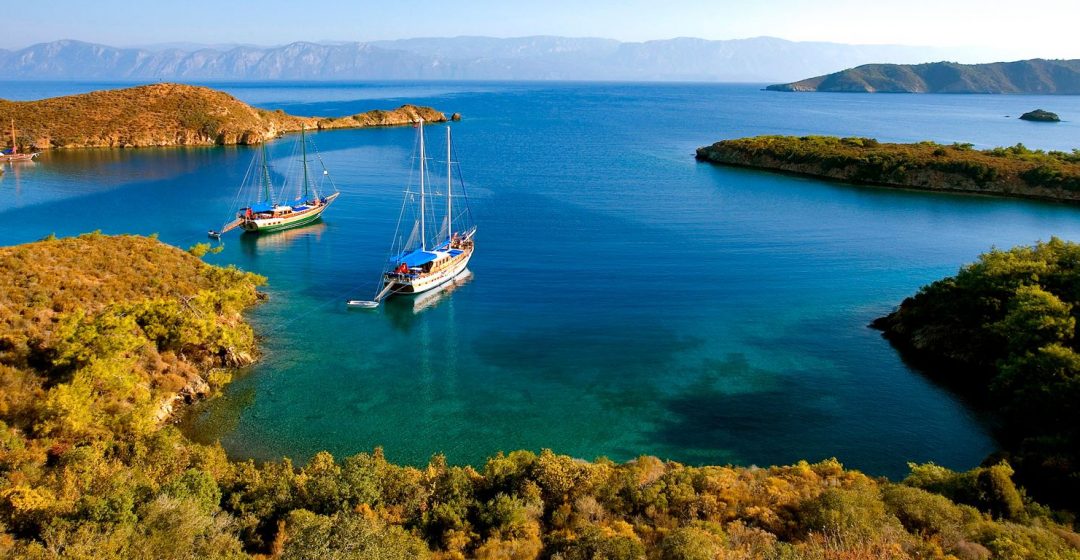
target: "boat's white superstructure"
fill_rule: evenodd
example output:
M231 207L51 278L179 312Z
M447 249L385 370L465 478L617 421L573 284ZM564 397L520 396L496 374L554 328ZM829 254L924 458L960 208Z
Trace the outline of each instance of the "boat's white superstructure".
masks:
M474 244L472 237L475 233L475 227L464 236L460 236L450 243L432 251L415 251L404 254L396 269L384 274L384 295L397 294L417 294L436 288L454 279L466 268L473 254ZM410 266L410 262L418 263L414 266Z

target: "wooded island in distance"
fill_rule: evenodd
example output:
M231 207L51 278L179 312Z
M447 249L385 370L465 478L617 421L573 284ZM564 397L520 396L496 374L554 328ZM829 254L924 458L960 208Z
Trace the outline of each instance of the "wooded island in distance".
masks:
M948 192L957 192L1072 202L1080 202L1080 149L1071 152L1031 150L1021 144L978 151L971 144L959 143L945 145L927 141L914 143L883 143L871 138L816 136L759 136L721 141L698 149L696 159L711 163L781 172L852 183Z
M1057 60L1031 59L1011 62L999 62L983 64L963 64L952 62L939 62L920 64L868 64L829 74L790 83L770 85L766 89L772 91L797 92L890 93L1044 94L1080 94L1080 60Z

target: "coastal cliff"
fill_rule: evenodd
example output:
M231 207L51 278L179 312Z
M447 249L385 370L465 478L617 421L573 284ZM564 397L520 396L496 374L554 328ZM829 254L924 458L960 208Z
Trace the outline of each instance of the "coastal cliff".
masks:
M1006 94L1080 94L1080 60L1054 60L1033 59L1017 61L967 65L951 62L940 62L920 64L869 64L795 82L767 86L766 90L792 92L894 93L983 93Z
M406 125L421 117L430 122L444 122L446 116L432 108L404 105L394 110L377 110L338 118L304 117L254 108L226 93L203 87L179 84L161 83L149 85L23 102L0 100L0 122L15 121L18 131L17 138L21 148L41 150L59 148L181 146L256 144L305 127L310 130Z
M943 145L930 142L907 144L883 143L867 138L761 136L723 141L697 149L697 160L719 164L781 172L854 183L937 191L971 193L1074 202L1080 202L1080 151L1066 152L1030 150L1019 144L1013 147L976 150L969 144Z

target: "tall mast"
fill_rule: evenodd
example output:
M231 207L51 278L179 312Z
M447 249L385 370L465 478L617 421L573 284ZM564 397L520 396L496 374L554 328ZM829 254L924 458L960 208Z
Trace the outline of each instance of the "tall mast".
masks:
M426 159L423 128L424 122L420 116L418 126L419 133L420 159L420 222L421 244L421 250L426 252L425 214L425 181Z
M447 131L447 194L447 240L449 249L449 243L452 239L452 186L451 163L451 130L449 124L446 129Z
M268 167L268 157L265 142L261 143L262 160L263 182L264 196L264 200L273 206L274 204L271 198L270 183L270 177Z
M306 148L305 127L302 123L301 130L302 153L303 177L303 198L306 200L308 196L309 188L309 184Z
M16 131L13 118L11 120L11 127L12 149L12 155L18 154L18 148L16 138Z

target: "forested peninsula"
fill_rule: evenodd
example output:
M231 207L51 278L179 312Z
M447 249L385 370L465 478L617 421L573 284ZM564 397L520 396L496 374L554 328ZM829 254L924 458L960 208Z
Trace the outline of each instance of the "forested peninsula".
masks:
M895 93L957 93L980 94L1080 94L1080 60L1055 60L1031 59L1018 61L977 64L963 64L952 62L941 62L918 64L869 64L795 82L767 86L766 90L794 92Z
M991 251L953 276L932 283L901 303L897 310L873 323L909 360L929 375L1001 418L998 434L1005 447L1003 455L1017 470L1018 478L1039 500L1080 512L1080 340L1075 329L1080 313L1080 244L1054 239L1033 246Z
M214 392L229 381L231 368L256 358L255 338L241 313L259 301L263 278L237 270L206 265L197 257L206 247L182 251L147 237L88 235L0 248L0 557L93 559L172 558L377 559L760 559L1080 559L1080 537L1065 518L1032 501L1013 482L1008 464L994 462L961 474L931 464L913 465L905 481L892 482L843 468L836 460L776 467L687 466L647 456L619 465L603 458L585 461L545 451L499 453L478 466L452 466L436 453L425 467L400 466L388 462L380 449L342 459L320 452L301 467L287 460L267 462L229 461L220 445L201 445L185 439L173 425L157 421L157 410L200 377Z
M376 110L344 117L303 117L254 108L226 93L204 87L167 83L149 85L30 101L0 100L0 123L14 122L18 128L17 141L23 150L44 150L58 148L184 146L256 144L305 127L310 130L406 125L420 117L429 122L444 122L447 116L431 108L407 105L388 111Z
M970 144L941 145L933 142L901 143L883 143L871 138L843 138L824 136L760 136L722 141L697 149L697 160L719 164L781 172L852 183L926 190L994 195L1080 203L1080 148L1071 152L1031 150L1021 144L978 151Z

